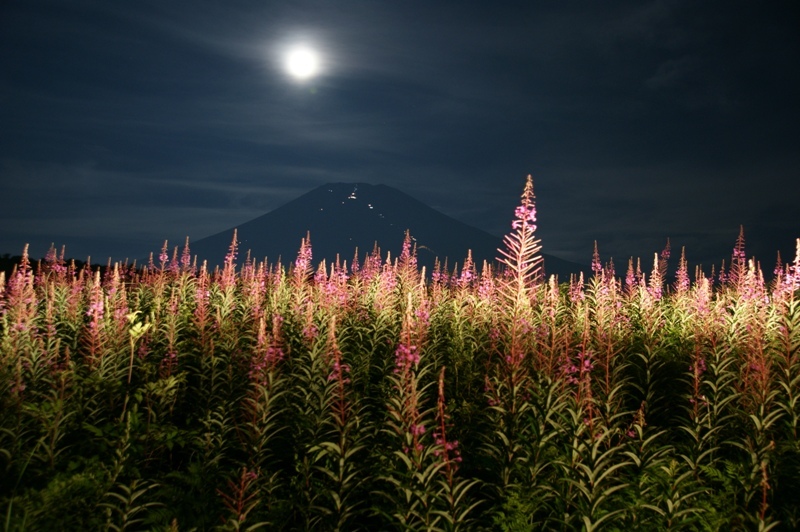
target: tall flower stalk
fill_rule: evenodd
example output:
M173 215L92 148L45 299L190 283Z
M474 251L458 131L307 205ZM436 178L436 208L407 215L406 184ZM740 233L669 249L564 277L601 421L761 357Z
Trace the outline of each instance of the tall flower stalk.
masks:
M486 378L485 390L491 413L493 430L491 437L487 439L486 448L498 476L496 481L497 497L505 498L526 478L522 466L528 458L525 444L529 439L525 419L530 407L531 382L530 377L530 362L527 358L533 329L532 297L539 285L542 259L539 253L541 246L535 235L536 228L536 213L532 178L529 174L512 225L513 231L505 236L499 260L506 268L498 288L499 302L502 313L498 333L502 339L501 349Z

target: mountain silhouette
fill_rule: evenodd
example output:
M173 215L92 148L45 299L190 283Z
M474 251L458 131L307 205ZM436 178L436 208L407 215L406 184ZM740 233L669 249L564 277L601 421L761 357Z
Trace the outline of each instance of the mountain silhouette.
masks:
M407 229L417 247L418 264L430 272L437 256L442 263L446 260L450 271L457 264L462 265L470 249L477 268L485 260L491 263L498 255L497 249L502 246L502 239L452 218L390 186L359 183L332 183L321 186L274 210L237 227L240 263L249 249L251 258L275 263L279 259L286 265L295 260L302 239L309 233L314 262L341 260L350 263L357 248L360 261L378 245L384 260L388 252L393 258L399 256ZM232 228L189 244L192 252L200 260L207 260L210 267L221 264L231 243L233 232ZM568 280L569 274L589 270L584 266L544 254L546 274L558 274L561 281Z

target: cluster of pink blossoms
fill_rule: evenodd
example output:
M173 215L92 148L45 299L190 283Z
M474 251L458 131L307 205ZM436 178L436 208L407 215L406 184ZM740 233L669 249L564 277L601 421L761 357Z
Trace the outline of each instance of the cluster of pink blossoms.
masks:
M280 347L268 346L264 351L262 356L253 357L251 361L251 367L249 373L249 377L251 381L262 385L266 385L267 381L266 375L276 364L284 359L284 353Z
M63 258L59 258L56 252L55 248L51 247L47 253L45 257L45 263L48 265L49 269L59 275L67 273L67 269L63 262Z
M515 213L516 218L512 223L512 228L516 230L521 228L525 223L531 231L536 231L537 226L535 225L536 219L536 209L534 205L530 204L531 205L521 205L516 208Z
M577 384L582 376L588 373L593 369L594 365L591 359L591 352L579 352L578 357L577 364L568 362L562 367L562 371L566 377L567 382L571 384Z
M425 304L419 308L415 311L415 317L417 318L417 322L418 326L423 328L427 326L430 320L430 312L428 308L429 305Z
M302 333L305 339L310 342L314 340L317 336L319 331L318 327L313 323L308 323L303 329Z
M104 316L104 304L101 292L100 296L93 295L92 299L86 311L86 315L91 318L88 326L91 330L95 330L99 328L99 325Z
M419 437L425 434L426 430L424 425L420 424L412 424L410 427L410 432L415 442L414 445L414 449L416 452L420 452L425 448L419 441ZM408 455L410 448L406 446L403 446L403 452Z
M160 372L162 376L170 376L177 367L178 363L178 354L174 351L168 351L165 355L161 361L160 366Z
M707 369L706 364L704 359L698 356L689 368L689 370L693 372L698 377L702 375Z
M344 364L337 360L333 364L331 372L328 376L327 379L329 382L335 380L341 380L345 384L349 383L350 379L344 375L349 374L351 370L350 366L348 364Z
M438 432L434 434L435 444L441 448L434 450L434 455L437 457L445 453L445 457L456 462L461 462L460 450L458 449L459 443L457 440L449 441L445 442Z
M418 352L417 346L401 343L398 347L396 351L395 366L396 364L395 373L398 373L419 363L420 359L420 356Z
M572 303L576 303L584 301L585 297L584 288L584 283L583 272L580 272L578 279L571 278L569 286L569 298Z
M149 337L146 333L139 345L137 349L137 356L139 360L143 360L149 353L149 348L148 343Z
M295 268L297 271L302 273L308 271L312 266L312 258L313 258L311 245L304 239L302 243L297 257L295 261Z

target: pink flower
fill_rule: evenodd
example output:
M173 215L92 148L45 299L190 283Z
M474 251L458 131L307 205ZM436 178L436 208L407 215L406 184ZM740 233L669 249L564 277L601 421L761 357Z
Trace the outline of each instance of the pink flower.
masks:
M335 361L333 365L331 373L328 375L327 379L329 382L334 380L339 379L344 383L348 383L351 381L343 375L350 373L351 369L348 364L342 364L338 361Z
M414 365L419 363L420 359L419 353L417 351L417 346L401 343L396 350L396 357L395 361L396 367L395 372L397 373Z
M567 359L561 367L561 373L566 376L567 383L572 384L577 384L589 374L593 370L594 365L591 359L592 355L590 351L582 352L577 355L577 364Z
M147 355L149 351L147 343L147 336L145 336L143 341L140 344L137 351L137 355L140 360L144 359Z
M530 204L526 205L520 205L515 210L515 214L516 220L512 221L512 229L520 229L525 223L529 227L531 231L535 232L537 228L534 222L536 222L536 209L534 205Z
M702 375L706 370L706 364L703 358L697 358L693 364L688 369L698 376Z
M303 334L306 339L310 341L316 338L318 333L318 327L312 323L303 328Z
M307 234L307 238L303 238L301 242L301 246L295 262L295 268L299 276L305 277L312 268L312 249L309 236Z
M188 269L191 264L191 255L189 247L189 239L187 236L185 245L182 252L181 259L181 265L184 269Z
M602 265L600 259L597 243L596 240L594 244L594 249L592 263L592 270L595 275L599 275L602 271Z
M166 264L167 264L169 260L168 251L167 253L168 247L168 241L165 240L164 244L161 251L159 255L159 258L161 265L162 270Z

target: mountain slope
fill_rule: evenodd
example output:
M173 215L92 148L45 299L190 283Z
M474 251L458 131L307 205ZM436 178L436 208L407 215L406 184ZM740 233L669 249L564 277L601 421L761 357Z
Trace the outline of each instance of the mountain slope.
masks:
M240 259L249 249L253 258L260 260L266 257L273 263L280 259L285 265L294 260L303 237L310 231L314 263L324 259L331 261L339 254L341 260L351 261L357 247L360 261L378 243L384 260L388 251L395 258L400 252L406 228L416 241L419 264L431 269L437 256L443 261L447 258L450 269L457 263L463 264L468 249L472 250L474 259L479 268L483 260L493 261L497 255L497 248L502 245L501 239L449 217L400 191L384 185L372 185L361 183L335 183L322 186L264 215L238 226ZM214 265L222 263L234 233L232 228L190 244L192 253ZM557 273L563 281L570 274L587 268L545 254L545 267L548 274Z

